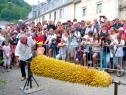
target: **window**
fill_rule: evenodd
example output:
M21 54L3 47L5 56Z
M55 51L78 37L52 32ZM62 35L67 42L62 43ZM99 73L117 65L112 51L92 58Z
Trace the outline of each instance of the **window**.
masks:
M56 20L56 12L54 12L54 20Z
M60 12L59 17L62 18L63 16L63 9L60 9Z
M40 10L38 10L38 17L40 14Z
M82 10L82 16L86 16L86 7L83 7Z
M102 3L97 3L97 6L96 13L102 13Z
M51 19L51 12L49 15L49 19Z
M34 11L33 12L33 17L36 17L38 15L36 13L38 12Z
M42 19L43 20L45 20L45 16L43 14Z

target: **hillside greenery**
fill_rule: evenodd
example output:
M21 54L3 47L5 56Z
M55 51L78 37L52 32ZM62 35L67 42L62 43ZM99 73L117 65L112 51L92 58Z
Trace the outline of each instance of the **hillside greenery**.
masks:
M31 6L27 4L24 0L0 0L0 20L12 21L16 21L20 19L24 19L23 20L27 19L27 17L29 13L31 10Z

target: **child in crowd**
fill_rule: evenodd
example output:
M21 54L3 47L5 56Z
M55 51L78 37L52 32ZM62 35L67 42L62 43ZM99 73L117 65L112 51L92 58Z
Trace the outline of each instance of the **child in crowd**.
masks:
M64 40L62 38L61 41L58 45L59 51L59 53L56 57L56 59L60 59L61 57L62 60L66 60L66 45Z
M87 64L87 66L92 64L92 48L91 44L93 43L93 32L91 31L90 30L87 36L86 34L83 38L83 39L82 43L84 47L83 48L84 52L83 57L83 63L86 67Z
M47 38L44 44L46 44L48 47L46 49L48 48L48 56L51 57L53 56L53 52L54 52L56 48L56 45L57 41L56 43L57 35L56 36L55 31L52 29L49 29L48 33Z
M101 50L101 46L100 48L101 44L100 38L98 33L97 32L94 36L93 43L91 44L94 44L92 48L93 56L92 54L93 63L93 67L97 67L98 65L98 59L100 56Z
M52 43L50 45L48 55L49 53L49 57L55 57L57 53L57 44L56 39L52 39Z
M81 61L83 57L83 47L82 46L78 46L76 50L75 57L76 64L80 64Z
M10 44L8 40L7 39L4 43L3 50L3 55L4 61L4 65L8 72L9 70L10 72L10 68L11 58L11 49Z
M124 40L121 39L121 35L118 35L117 38L117 40L114 40L111 44L111 45L113 48L114 49L113 54L113 61L115 66L116 64L117 70L117 76L122 76L123 74L123 70L122 72L123 68L122 64L123 58L122 60L123 56L123 47L121 47L125 45L125 44Z
M112 50L112 48L110 48L110 45L112 41L111 42L111 38L109 34L107 34L103 36L101 40L102 52L102 68L108 68L108 66L111 70L113 68L114 69L112 65L113 65L112 62L111 54L110 54ZM110 69L109 72L112 72Z

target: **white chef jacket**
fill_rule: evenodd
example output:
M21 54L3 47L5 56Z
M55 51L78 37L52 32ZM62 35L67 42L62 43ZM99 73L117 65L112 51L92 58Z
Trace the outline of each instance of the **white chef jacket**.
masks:
M31 37L28 37L27 45L22 44L20 41L18 43L16 47L15 54L15 56L19 56L19 60L25 61L29 59L33 56L32 53L32 48L35 44L35 43Z

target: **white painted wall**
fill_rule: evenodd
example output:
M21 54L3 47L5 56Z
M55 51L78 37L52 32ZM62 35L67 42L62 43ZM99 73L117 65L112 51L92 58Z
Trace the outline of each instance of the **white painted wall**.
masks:
M63 8L62 18L60 18L60 10L61 8L53 11L51 13L51 20L54 20L54 12L56 12L56 22L59 21L63 22L69 20L73 20L74 18L74 4L70 4L70 5L63 7L62 10ZM48 14L45 14L45 20L49 20L50 18L50 13L46 13Z
M49 20L49 13L44 15L45 16L44 20Z
M73 20L74 18L74 4L71 4L65 7L64 8L64 14L63 19L67 20L65 21L69 20Z
M118 0L103 0L103 14L105 14L108 19L112 20L116 18L119 18L119 7Z
M92 20L96 18L98 19L100 15L104 15L105 16L110 20L112 20L118 17L119 17L119 12L118 7L119 5L118 0L83 0L79 3L75 4L75 11L74 8L74 3L63 7L63 11L64 11L61 19L59 16L60 16L60 9L55 10L51 12L51 20L54 20L54 12L56 12L56 22L59 21L66 22L64 21L71 20L71 22L74 18L74 14L75 12L75 17L78 21L85 20ZM97 5L98 2L102 2L102 13L98 14L96 13ZM86 7L87 11L86 9L86 16L82 16L82 8L85 7ZM49 20L50 18L50 13L46 13L48 14L45 14L45 20Z
M83 16L81 15L83 15L82 11L82 7L83 7L82 3L79 3L75 4L75 19L76 17L77 21L79 21L83 20Z
M87 14L84 18L83 16L83 19L91 20L95 18L97 18L101 15L103 15L107 17L108 19L113 20L113 19L118 17L119 15L118 11L119 13L118 6L118 0L82 0L82 4L81 2L82 6L83 7L87 7ZM102 13L98 14L96 13L97 5L98 2L102 2Z

